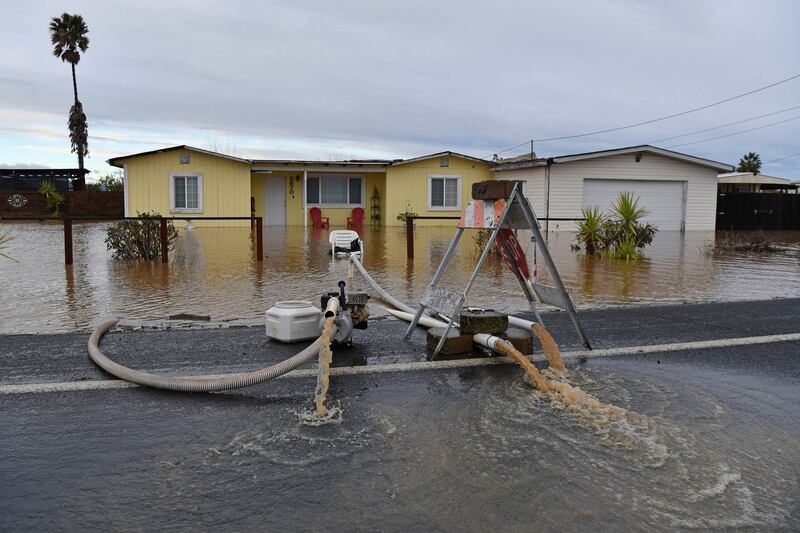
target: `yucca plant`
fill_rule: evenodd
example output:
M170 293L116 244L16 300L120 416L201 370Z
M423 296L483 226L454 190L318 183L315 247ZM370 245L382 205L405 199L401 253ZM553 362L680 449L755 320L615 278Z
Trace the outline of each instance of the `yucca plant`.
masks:
M17 261L1 251L6 248L8 244L14 237L7 233L2 233L0 236L0 256L13 261Z
M657 230L654 225L641 223L641 219L648 214L647 210L639 205L639 199L630 192L622 192L612 205L610 214L606 215L597 207L582 210L583 220L578 223L577 241L585 246L586 252L590 255L598 253L604 257L623 259L628 261L642 258L642 249L651 243Z
M615 243L613 250L610 255L617 259L628 261L641 259L642 255L640 248L632 237L627 237Z
M578 243L584 245L587 254L593 255L599 251L604 246L603 235L604 216L599 207L595 206L590 209L582 209L582 214L583 220L578 223L578 231L576 237Z
M621 193L611 208L612 218L616 218L621 224L624 231L631 235L635 234L639 221L649 213L645 208L639 206L639 198L635 198L632 192L626 191Z
M65 202L65 198L63 194L58 191L54 183L48 180L43 182L41 186L39 187L38 192L44 196L47 204L48 208L52 210L52 217L61 217L61 208Z

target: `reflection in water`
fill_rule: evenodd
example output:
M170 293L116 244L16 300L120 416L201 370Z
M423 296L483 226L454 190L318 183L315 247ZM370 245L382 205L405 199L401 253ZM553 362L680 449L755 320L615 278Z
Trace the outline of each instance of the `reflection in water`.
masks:
M112 261L103 241L108 223L75 224L75 264L70 270L63 266L63 235L60 224L3 224L3 230L15 235L9 251L20 263L0 260L0 333L56 332L83 329L100 317L159 318L182 312L211 315L212 320L259 315L277 300L302 298L315 301L320 293L335 289L336 282L347 277L347 261L330 259L327 228L266 227L263 264L254 261L255 244L249 228L207 228L181 231L169 264ZM771 254L731 253L709 257L703 247L715 234L707 232L660 232L647 250L646 260L629 263L602 260L569 250L574 238L572 233L550 233L548 243L566 284L577 304L585 306L638 303L757 299L800 294L800 234L790 232L769 234L787 250ZM403 229L366 227L359 231L365 241L365 265L385 288L407 302L417 301L438 265L452 237L453 228L418 228L415 239L416 259L407 261ZM516 282L497 258L490 257L469 297L468 303L512 310L527 308ZM468 236L460 244L442 285L462 290L479 254Z

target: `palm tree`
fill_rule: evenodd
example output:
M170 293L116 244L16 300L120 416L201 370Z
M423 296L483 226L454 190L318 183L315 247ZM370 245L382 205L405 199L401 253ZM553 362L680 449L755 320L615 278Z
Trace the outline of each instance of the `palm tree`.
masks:
M53 54L71 65L74 97L74 104L70 110L69 119L70 138L72 146L72 151L78 155L79 169L84 169L84 158L88 153L88 128L85 115L78 97L75 66L80 62L81 53L86 51L89 45L88 28L82 16L65 13L60 17L52 18L49 27L53 48Z
M753 152L749 152L742 157L737 168L737 172L752 172L754 175L759 173L762 164L760 158L758 154Z

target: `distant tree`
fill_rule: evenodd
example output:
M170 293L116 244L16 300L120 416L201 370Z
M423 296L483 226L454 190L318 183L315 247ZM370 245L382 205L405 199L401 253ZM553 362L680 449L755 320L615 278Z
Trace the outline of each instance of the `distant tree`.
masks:
M219 136L215 134L209 134L205 144L205 149L214 152L226 155L233 157L242 158L242 153L238 145L223 135Z
M749 152L741 158L737 168L737 172L752 172L754 175L759 173L762 163L758 154L753 152Z
M85 114L78 96L75 67L80 61L81 53L86 51L89 45L88 28L82 16L65 13L58 17L52 18L49 27L54 56L59 57L64 62L70 63L72 74L74 101L69 113L68 123L72 148L72 152L77 154L79 168L84 170L84 158L88 153L88 127Z
M123 191L124 187L122 177L117 174L110 173L100 178L94 183L88 185L88 188L95 190L102 190L104 186L106 191L115 192Z

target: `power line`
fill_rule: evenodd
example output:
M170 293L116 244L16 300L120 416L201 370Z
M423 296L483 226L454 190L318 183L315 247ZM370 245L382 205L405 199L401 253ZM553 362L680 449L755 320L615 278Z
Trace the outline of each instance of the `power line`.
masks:
M673 148L696 144L737 135L770 127L792 121L800 119L800 116L796 116L791 118L764 125L735 132L705 139L669 146L665 148Z
M649 142L648 144L653 144L702 133L716 130L735 125L744 123L793 110L800 109L800 105L795 106L749 118L705 129L699 130L670 137L658 139Z
M636 127L686 115L720 105L747 96L751 95L796 79L800 77L800 73L759 88L724 99L698 107L664 116L640 122L612 128L571 135L530 140L513 147L496 152L498 154L503 153L528 144L531 142L545 142L578 138L613 132Z
M800 152L798 152L789 155L774 159L767 161L764 162L764 164L771 163L791 158L795 157L800 156Z

